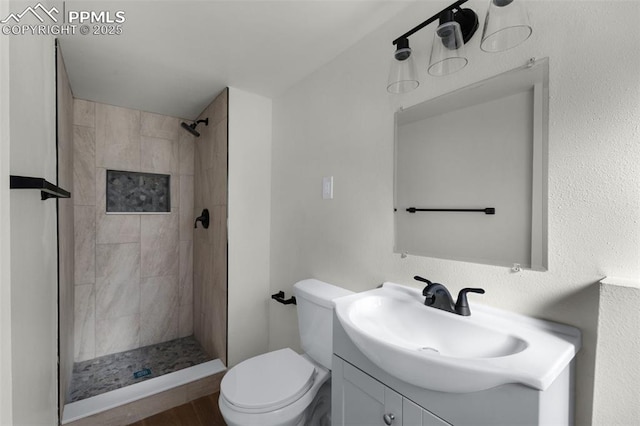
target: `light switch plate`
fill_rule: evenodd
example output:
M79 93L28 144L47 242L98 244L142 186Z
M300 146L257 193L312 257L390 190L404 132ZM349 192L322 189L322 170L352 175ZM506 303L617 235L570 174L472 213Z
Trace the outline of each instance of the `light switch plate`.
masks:
M333 176L328 176L330 177L323 177L322 182L322 198L325 199L333 199Z

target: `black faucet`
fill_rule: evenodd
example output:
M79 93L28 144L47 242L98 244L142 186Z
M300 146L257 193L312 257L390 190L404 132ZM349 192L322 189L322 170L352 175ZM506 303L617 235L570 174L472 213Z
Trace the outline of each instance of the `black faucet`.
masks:
M454 304L451 294L443 284L438 283L434 283L429 280L419 276L414 276L414 279L426 283L427 285L423 290L423 296L425 296L425 306L429 306L449 312L464 316L470 316L471 314L468 304L467 293L476 293L483 294L486 292L481 288L463 288L458 294L457 300Z

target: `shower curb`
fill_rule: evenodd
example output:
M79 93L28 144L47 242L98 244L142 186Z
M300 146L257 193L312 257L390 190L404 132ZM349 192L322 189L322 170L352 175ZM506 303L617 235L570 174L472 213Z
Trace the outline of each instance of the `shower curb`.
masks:
M123 393L123 388L80 401L65 405L62 422L64 426L118 426L130 424L166 410L219 391L221 379L226 372L226 368L220 360L215 360L152 379L135 385L129 386L128 395L118 395Z

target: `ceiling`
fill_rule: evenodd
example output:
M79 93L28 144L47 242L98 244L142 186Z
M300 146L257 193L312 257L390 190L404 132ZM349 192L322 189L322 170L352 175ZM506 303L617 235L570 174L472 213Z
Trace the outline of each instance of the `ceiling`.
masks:
M124 11L126 20L122 25L122 35L68 35L59 38L74 97L88 100L190 119L194 119L224 87L231 86L268 97L274 97L336 56L409 5L409 1L340 0L230 1L189 1L185 0L157 1L65 1L65 10L111 11Z

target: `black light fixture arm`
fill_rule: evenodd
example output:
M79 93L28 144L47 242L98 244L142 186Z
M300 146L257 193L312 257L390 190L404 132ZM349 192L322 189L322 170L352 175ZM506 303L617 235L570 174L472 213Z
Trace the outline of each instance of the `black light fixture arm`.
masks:
M415 27L394 40L393 40L392 44L397 45L401 40L406 39L418 31L424 28L439 18L442 13L458 8L461 5L467 2L469 0L459 0L439 12L420 24Z

